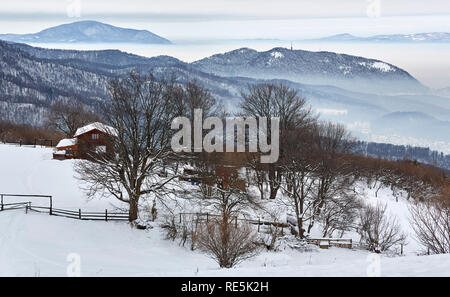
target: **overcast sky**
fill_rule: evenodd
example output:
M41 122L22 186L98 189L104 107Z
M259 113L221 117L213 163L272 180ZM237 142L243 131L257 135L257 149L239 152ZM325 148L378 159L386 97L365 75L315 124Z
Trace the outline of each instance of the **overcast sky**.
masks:
M316 17L320 16L331 17L362 16L366 14L367 7L378 1L372 0L255 0L125 0L81 0L83 14L127 14L144 13L168 15L221 15L263 17L297 17L301 16ZM382 14L386 16L403 15L450 14L450 2L446 0L381 0ZM3 1L0 9L4 12L21 14L28 13L43 13L64 14L68 5L76 0L16 0L12 1Z
M26 33L35 32L54 25L81 20L98 20L121 26L135 27L149 30L168 38L185 39L230 38L262 38L299 39L347 32L362 35L393 33L408 33L438 31L450 31L450 0L274 0L125 0L18 0L8 1L2 0L0 7L0 33Z

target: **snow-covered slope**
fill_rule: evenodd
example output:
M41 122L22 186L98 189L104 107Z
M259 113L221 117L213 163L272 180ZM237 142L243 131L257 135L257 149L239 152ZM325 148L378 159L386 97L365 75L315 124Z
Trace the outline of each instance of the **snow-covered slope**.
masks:
M74 160L57 161L52 159L52 149L48 148L19 147L15 145L8 145L0 144L0 193L9 194L18 194L49 195L53 196L53 203L55 208L63 208L76 210L80 208L84 210L99 211L114 208L114 206L121 206L117 201L101 199L88 200L85 194L81 189L84 185L75 178L75 173L73 168ZM32 198L33 204L49 206L46 199ZM19 201L23 201L23 198L19 198L5 197L5 203Z
M75 221L38 214L25 214L21 211L0 213L0 276L66 276L73 255L79 256L82 276L239 276L372 276L371 269L376 261L372 254L365 251L357 251L335 248L305 252L290 250L276 253L272 252L265 252L233 269L219 269L216 263L200 252L181 247L175 242L165 240L158 227L147 231L134 230L124 223ZM437 255L435 256L411 256L390 258L383 255L380 259L380 276L450 276L450 255Z
M335 248L328 250L313 249L312 251L304 252L287 248L279 252L263 252L255 258L247 261L232 269L219 269L217 264L203 253L179 246L178 241L166 241L158 222L153 223L154 228L144 231L133 229L125 222L95 222L74 220L35 213L25 214L24 210L9 211L0 212L0 276L66 276L74 255L80 259L82 276L368 276L379 260L380 276L450 276L450 255L426 256L416 256L416 252L419 248L410 236L405 257L388 257L384 255L379 258L366 251ZM55 207L92 210L102 210L118 205L116 200L98 199L87 201L78 181L74 178L73 161L57 161L51 159L53 149L43 148L22 147L0 144L0 193L39 194L53 195ZM373 190L360 188L366 203L387 203L389 212L397 216L405 232L411 234L408 224L407 201L400 197L398 202L387 189L381 190L376 198ZM352 237L357 239L356 234L345 234Z

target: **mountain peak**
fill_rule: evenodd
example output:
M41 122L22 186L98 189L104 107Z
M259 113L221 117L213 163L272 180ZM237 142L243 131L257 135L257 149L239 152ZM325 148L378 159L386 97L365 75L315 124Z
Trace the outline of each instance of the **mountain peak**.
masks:
M146 30L138 30L118 27L96 21L88 20L65 24L46 29L34 34L6 34L0 35L0 39L16 42L51 43L135 43L158 44L168 44L170 41L151 32Z

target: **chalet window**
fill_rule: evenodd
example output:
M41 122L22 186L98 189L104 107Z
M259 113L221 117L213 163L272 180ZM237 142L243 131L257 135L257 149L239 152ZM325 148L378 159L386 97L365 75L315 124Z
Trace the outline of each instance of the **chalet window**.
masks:
M94 140L98 140L99 138L99 134L92 134L92 139Z
M102 153L106 153L106 146L99 146L95 148L96 153L100 154Z

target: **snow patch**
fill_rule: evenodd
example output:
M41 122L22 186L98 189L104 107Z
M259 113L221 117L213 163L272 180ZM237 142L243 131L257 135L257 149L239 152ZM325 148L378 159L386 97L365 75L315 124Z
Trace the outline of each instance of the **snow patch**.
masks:
M371 66L371 67L379 70L383 72L391 72L395 70L389 65L385 63L381 62L374 62Z
M271 56L276 59L283 58L284 56L284 54L280 52L273 52L272 51Z
M70 146L75 145L77 143L77 139L76 138L73 138L69 139L63 139L58 143L56 147L58 148Z

